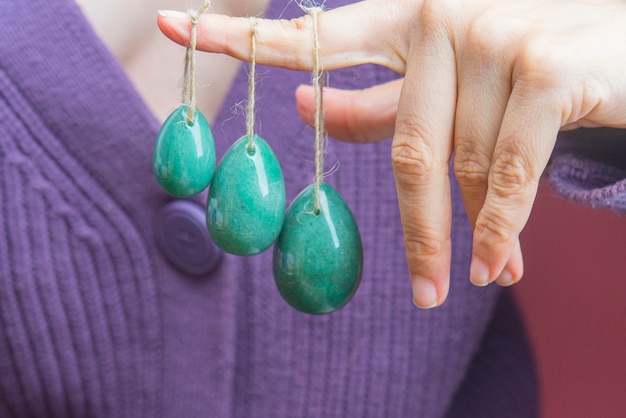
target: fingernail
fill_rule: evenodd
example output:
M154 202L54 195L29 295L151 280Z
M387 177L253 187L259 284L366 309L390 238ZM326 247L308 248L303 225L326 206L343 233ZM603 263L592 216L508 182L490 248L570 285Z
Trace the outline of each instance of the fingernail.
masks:
M184 12L172 10L159 10L158 13L160 16L168 18L181 19L189 19L189 14Z
M497 279L496 281L498 285L506 287L514 284L514 280L512 274L509 270L505 268Z
M477 257L473 257L470 268L470 281L474 284L478 286L485 286L489 284L489 274L490 274L488 265L483 261Z
M430 280L419 277L413 277L412 283L413 295L413 303L419 308L424 309L428 309L438 306L438 298L437 291L433 282Z

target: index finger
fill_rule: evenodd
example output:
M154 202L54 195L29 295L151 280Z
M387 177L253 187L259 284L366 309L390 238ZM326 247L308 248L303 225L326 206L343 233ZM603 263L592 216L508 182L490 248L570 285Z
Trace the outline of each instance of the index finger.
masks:
M405 67L404 58L395 52L404 50L398 43L403 41L398 35L399 31L387 31L383 29L397 25L398 12L395 3L375 0L361 2L324 12L319 17L319 37L321 66L328 70L347 67L367 63L380 64L402 73ZM257 64L275 66L295 70L311 70L313 63L313 30L311 16L305 13L302 17L290 20L280 19L256 19L256 45L255 56ZM209 52L223 53L247 62L250 58L250 39L251 23L249 18L235 17L213 14L203 14L197 23L197 50ZM157 22L162 32L173 41L182 45L189 45L191 22L189 14L173 11L160 11Z

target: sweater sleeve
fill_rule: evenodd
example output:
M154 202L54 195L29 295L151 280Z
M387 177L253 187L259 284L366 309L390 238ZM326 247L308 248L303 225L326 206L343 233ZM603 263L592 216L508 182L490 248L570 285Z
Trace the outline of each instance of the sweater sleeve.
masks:
M572 201L598 208L607 208L620 213L626 213L626 130L602 128L600 129L581 129L574 131L562 133L559 137L551 163L547 171L547 177L554 191Z

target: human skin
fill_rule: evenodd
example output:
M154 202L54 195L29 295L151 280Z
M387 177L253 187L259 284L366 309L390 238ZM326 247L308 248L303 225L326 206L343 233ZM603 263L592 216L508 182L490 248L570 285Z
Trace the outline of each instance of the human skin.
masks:
M451 252L451 201L448 164L453 158L454 170L474 232L470 280L478 286L495 282L505 286L519 281L524 270L519 235L530 214L541 175L548 162L559 130L600 126L626 128L626 41L626 1L517 0L368 0L325 12L319 18L320 59L325 70L370 63L384 65L404 75L404 79L356 92L332 90L325 95L327 129L330 135L349 142L377 141L393 133L391 152L415 305L428 309L444 302L449 286ZM311 70L312 18L306 15L296 20L258 20L257 63L299 70ZM249 59L249 19L205 14L198 24L198 50L227 54L241 60ZM159 14L158 23L164 34L179 44L188 43L189 21L185 15L167 12ZM306 121L311 121L312 91L303 87L296 92L300 114Z
M181 82L183 73L185 49L167 40L154 24L153 16L156 9L170 6L174 3L170 0L106 0L75 0L86 16L101 39L118 60L140 94L157 118L162 121L181 103ZM196 77L196 85L199 92L197 104L209 121L213 121L241 63L225 55L211 54L198 54ZM261 15L270 0L211 0L211 12L236 16ZM176 7L189 7L198 8L201 2L188 0L176 2Z

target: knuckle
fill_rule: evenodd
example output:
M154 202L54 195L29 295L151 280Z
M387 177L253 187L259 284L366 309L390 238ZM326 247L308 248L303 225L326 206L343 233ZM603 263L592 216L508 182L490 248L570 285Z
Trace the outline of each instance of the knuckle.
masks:
M474 233L477 240L478 241L483 243L490 247L497 246L511 242L516 236L514 232L515 229L510 217L507 217L507 212L503 210L493 210L486 213L482 213L478 220L477 220Z
M405 237L405 246L407 253L407 258L411 261L420 264L425 263L428 259L439 256L447 247L449 239L445 239L440 237L421 235Z
M487 13L485 13L470 22L464 42L468 45L470 51L480 63L480 65L493 64L501 62L502 58L502 52L506 40L502 33L507 33L507 28L503 26L502 20L494 17Z
M281 38L291 41L294 46L292 51L289 51L281 57L282 62L278 63L277 65L295 69L303 70L310 69L312 65L312 56L300 53L299 49L312 44L311 34L313 23L312 17L308 14L305 14L296 18L279 20L279 30Z
M461 140L455 149L454 162L454 172L457 180L462 187L482 187L486 188L488 183L488 175L491 162L490 156L478 150L475 146L471 145L471 141Z
M406 175L416 177L428 177L433 171L435 167L435 161L434 152L431 146L422 139L413 137L409 139L409 135L399 135L392 145L391 152L391 159L393 168L395 173L401 175Z
M458 9L458 2L449 0L425 0L422 6L420 17L421 17L420 26L424 29L424 33L439 33L446 30L455 10Z
M312 21L312 17L308 14L304 14L304 15L294 18L288 20L284 20L284 19L280 21L282 25L284 25L286 30L291 30L295 29L296 31L305 32L310 32Z
M352 142L361 143L368 142L370 131L365 123L361 119L360 115L368 113L368 109L365 108L364 101L360 96L360 93L348 95L349 100L347 105L348 111L345 112L346 118L345 126L348 136Z
M518 55L515 63L514 78L542 91L558 89L561 85L565 74L569 73L571 67L568 63L568 61L553 45L559 41L552 41L544 39L539 40L529 39L524 45Z
M530 162L523 152L517 150L505 149L498 153L494 158L489 176L489 187L499 198L508 198L525 195L528 191L536 182L535 176L532 173Z

